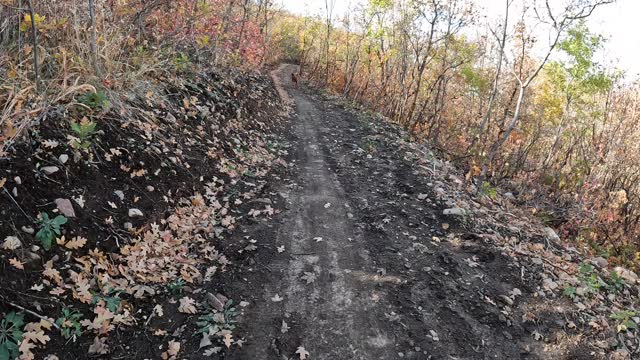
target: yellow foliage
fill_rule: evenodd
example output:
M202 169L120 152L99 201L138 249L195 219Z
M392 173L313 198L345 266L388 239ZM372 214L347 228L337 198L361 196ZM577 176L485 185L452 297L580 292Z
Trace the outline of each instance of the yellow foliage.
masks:
M20 30L21 32L25 32L30 29L31 29L32 21L31 14L27 13L26 15L25 13L23 20L20 25ZM36 28L37 28L45 21L46 17L35 13L35 19L34 17Z

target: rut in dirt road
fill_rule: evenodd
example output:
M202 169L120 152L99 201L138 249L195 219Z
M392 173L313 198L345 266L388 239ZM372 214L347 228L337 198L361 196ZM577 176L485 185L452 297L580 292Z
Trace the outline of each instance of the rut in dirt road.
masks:
M274 179L269 191L281 212L270 221L253 224L243 230L243 238L260 238L263 246L251 260L240 268L230 297L247 300L250 304L239 318L237 333L243 336L243 346L225 354L225 359L299 359L298 348L303 346L313 359L528 359L577 357L553 356L530 337L532 332L552 332L562 314L549 313L547 323L526 322L529 313L547 311L532 295L535 273L517 264L484 238L468 232L458 218L442 215L446 204L438 200L439 180L417 172L415 153L398 128L355 115L338 103L307 88L291 86L290 74L296 69L290 65L280 69L279 76L295 106L296 114L292 119L290 158L290 173L286 179ZM563 349L565 353L581 354L579 349Z

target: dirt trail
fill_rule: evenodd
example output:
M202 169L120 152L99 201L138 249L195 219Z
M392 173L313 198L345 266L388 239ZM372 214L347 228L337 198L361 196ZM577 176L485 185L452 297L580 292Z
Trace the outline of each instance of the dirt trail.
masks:
M255 359L277 358L278 348L271 345L274 335L264 331L274 329L272 318L274 313L283 313L283 320L293 327L298 323L308 327L288 330L296 332L301 345L314 354L313 359L336 359L343 358L358 359L391 358L393 343L380 324L381 319L369 315L384 312L385 303L382 299L372 300L376 296L374 273L370 273L372 264L362 244L363 240L349 218L349 205L341 185L331 167L325 160L317 129L322 120L319 110L304 97L296 94L296 108L298 115L293 131L305 148L297 156L299 184L288 196L288 210L283 216L285 220L278 230L275 246L284 246L286 257L272 263L271 269L278 273L265 287L264 303L257 313L261 314L252 325L254 332L265 335L248 342L245 352ZM284 299L281 303L272 301L276 293ZM282 72L286 73L291 68L285 68Z
M270 190L281 213L269 222L256 223L244 229L243 238L261 238L262 247L237 277L243 285L234 287L232 298L249 300L250 304L239 319L238 333L244 336L244 345L226 354L225 359L298 359L296 348L303 345L313 359L509 359L565 358L551 353L543 354L541 345L531 339L531 332L550 332L549 324L525 322L525 313L546 311L532 300L532 275L476 235L467 233L457 219L442 215L445 205L436 200L437 182L414 174L415 160L407 150L390 140L388 135L398 130L363 120L334 102L303 87L293 87L289 78L295 67L289 65L279 69L281 79L295 104L289 161L294 164L288 178L276 179ZM550 324L562 315L547 314ZM566 358L581 358L583 354L576 352Z

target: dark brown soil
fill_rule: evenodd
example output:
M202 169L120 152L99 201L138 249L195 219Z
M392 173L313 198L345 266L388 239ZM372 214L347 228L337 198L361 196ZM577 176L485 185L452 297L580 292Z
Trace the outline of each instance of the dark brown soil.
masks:
M52 200L84 194L86 208L74 207L77 215L66 228L66 237L81 235L90 239L85 251L95 247L113 252L133 237L121 228L128 219L126 209L135 206L149 216L132 223L141 229L168 216L179 199L204 190L202 184L216 177L225 180L224 192L231 202L250 187L258 187L253 197L233 209L237 228L214 241L230 261L224 272L217 273L212 283L185 288L184 292L202 304L205 293L221 294L233 300L238 312L233 345L207 357L199 346L201 335L196 334L196 315L188 316L176 311L178 297L159 285L157 296L141 300L122 294L136 312L137 325L117 328L108 338L112 351L103 358L124 359L159 358L170 339L181 341L180 359L298 359L297 348L304 347L313 359L593 359L581 340L573 346L549 349L558 336L574 335L578 330L567 330L561 302L546 303L535 296L541 280L538 267L510 257L485 235L505 230L488 228L479 233L473 218L442 215L449 206L438 193L439 184L448 180L436 175L426 177L415 169L429 165L399 128L346 106L342 102L303 86L292 87L288 75L296 69L284 66L281 75L294 102L297 115L291 117L291 129L278 126L278 112L284 106L275 101L275 90L266 78L241 76L230 82L219 76L169 89L169 103L147 105L143 97L136 100L139 107L158 114L159 131L153 140L176 138L160 144L171 147L170 154L154 155L153 143L144 138L144 133L121 127L127 120L119 115L99 124L103 133L95 139L95 148L107 149L116 147L126 149L126 158L114 165L98 157L88 165L68 164L53 179L36 170L36 164L55 164L59 151L41 152L38 137L65 142L65 128L55 124L70 114L55 114L29 135L35 140L15 147L13 160L0 160L0 178L10 178L7 188L12 189L14 176L22 176L17 207L8 196L0 196L0 239L19 233L24 246L23 257L35 240L21 232L21 226L31 226L39 211L53 211ZM58 248L48 253L36 251L41 258L19 271L7 265L8 253L1 252L0 287L0 314L12 310L10 300L54 318L64 305L45 294L32 293L27 289L40 280L43 262L66 254ZM289 165L269 168L266 177L243 176L235 182L216 170L217 160L209 157L203 143L217 142L220 157L234 158L236 138L242 147L253 141L273 142L275 151ZM199 127L210 128L212 118L187 117L177 123L167 120L166 111L180 115L180 104L186 93L219 105L218 129L241 108L250 120L225 132L203 133ZM62 359L85 358L94 336L84 336L74 344L52 334L53 341L37 355L55 353ZM134 168L143 163L151 175L134 179L119 170L121 165ZM116 189L125 191L127 200L114 210L107 205ZM277 210L273 216L253 217L246 213L267 204ZM167 313L146 323L142 314L148 314L155 304L162 304ZM171 154L190 164L188 168L166 160ZM91 308L75 303L76 307L89 316ZM167 335L153 336L154 329L166 329ZM104 218L113 217L115 226L105 226ZM255 239L256 251L243 250ZM164 168L161 176L152 175L155 168Z
M367 115L357 114L334 99L305 88L289 86L288 90L296 102L297 115L293 120L291 162L296 163L295 172L279 182L271 198L280 203L285 199L286 209L271 222L245 227L243 235L264 240L258 252L239 270L242 275L228 273L227 284L241 278L241 286L232 286L230 296L250 302L240 319L239 332L246 336L245 346L230 350L227 359L297 359L296 349L302 345L316 359L533 359L590 357L588 353L574 348L559 352L545 349L545 343L534 339L535 332L546 338L558 331L564 333L564 315L557 308L541 315L536 309L552 309L532 296L540 281L535 266L525 265L503 254L498 247L472 231L471 220L442 215L446 206L434 192L438 179L416 175L417 156L405 142L409 138L398 128ZM316 272L317 278L311 285L301 278L305 272ZM527 321L527 312L536 311L536 321ZM285 334L281 330L283 320L290 328ZM287 251L278 254L276 247L283 245ZM274 303L272 297L278 294L284 299ZM318 236L324 238L320 243L313 240Z

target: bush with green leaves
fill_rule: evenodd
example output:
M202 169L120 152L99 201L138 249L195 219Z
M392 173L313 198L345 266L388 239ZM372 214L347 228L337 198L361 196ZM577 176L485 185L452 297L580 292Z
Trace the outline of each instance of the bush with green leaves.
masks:
M79 102L94 110L99 110L108 107L109 103L106 94L102 91L95 92L88 92L78 98Z
M191 68L192 64L187 55L183 53L180 53L180 54L174 57L172 62L176 69L177 70L183 72L187 71Z
M19 355L19 346L23 339L24 315L20 313L10 312L3 317L0 321L0 360L9 360L16 359Z
M489 197L489 198L493 199L497 196L497 192L496 188L492 186L489 182L485 181L480 185L479 191L480 195Z
M69 308L63 308L61 316L57 320L56 318L55 324L59 326L61 330L61 334L65 339L69 339L73 338L75 342L75 340L82 335L82 327L80 323L83 317L83 316L80 312Z
M54 239L57 235L61 235L61 226L67 223L67 219L64 215L59 215L52 219L49 216L47 212L41 212L39 219L36 220L36 223L40 230L36 233L36 238L40 241L42 245L45 250L49 250L51 248Z

